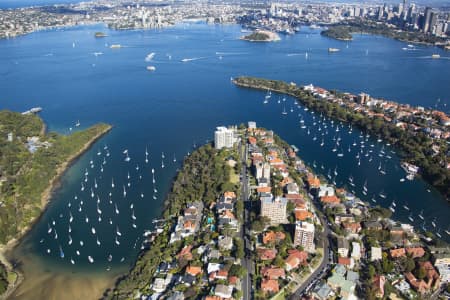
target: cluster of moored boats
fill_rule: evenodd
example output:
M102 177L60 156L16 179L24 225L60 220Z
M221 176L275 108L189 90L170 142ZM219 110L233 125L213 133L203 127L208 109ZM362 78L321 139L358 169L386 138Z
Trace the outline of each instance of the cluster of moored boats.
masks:
M112 176L110 180L105 174L111 154L106 144L102 149L98 149L95 158L91 159L84 171L84 175L80 183L80 189L67 204L67 209L56 217L50 219L45 236L40 240L40 244L45 244L46 253L50 255L56 251L61 259L67 258L64 251L74 254L68 258L70 263L74 265L79 261L85 259L92 265L95 261L94 257L98 257L98 252L88 253L87 243L95 244L99 247L111 245L111 240L116 248L120 246L123 235L119 227L119 221L123 225L123 220L128 219L127 223L131 228L126 228L126 232L137 229L135 205L147 198L143 191L139 193L129 193L134 185L139 186L138 182L142 180L145 173L151 174L152 194L151 199L158 200L158 191L156 186L155 169L149 167L149 153L146 147L143 156L143 165L134 164L127 148L121 153L125 166L128 170L121 184L117 183ZM124 200L129 206L124 218L119 209L124 207ZM107 253L104 259L110 264L113 260L112 253ZM165 168L165 153L161 152L161 169ZM177 160L174 154L172 161L174 164ZM64 232L58 233L63 227L67 228ZM119 262L124 262L126 257L121 257ZM138 238L133 247L137 247ZM87 228L88 232L82 232ZM106 270L110 271L110 265ZM82 223L87 224L82 227Z
M331 153L335 154L337 159L349 155L353 156L355 160L355 164L358 168L365 164L371 163L376 165L380 176L386 176L389 171L388 167L397 167L389 163L395 153L390 147L390 143L382 144L381 138L376 138L376 143L370 134L361 132L357 135L353 134L353 130L352 125L330 119L322 114L318 115L313 111L310 111L311 117L309 122L306 121L302 111L307 112L309 109L300 105L295 99L288 110L286 110L287 101L286 97L279 97L274 101L283 106L282 115L297 114L300 128L306 132L307 136L311 137L313 141L319 143L319 147L326 147L327 143ZM360 185L359 191L365 196L372 195L370 201L376 204L383 199L387 199L387 195L383 190L376 192L369 192L368 180L364 180L364 184ZM404 162L401 167L405 170L405 178L400 178L399 182L405 182L405 179L413 180L417 169L413 166ZM424 230L433 230L438 237L442 237L440 230L436 225L436 218L431 223L431 227L427 228L425 222L422 210L417 216L420 220L424 221L421 227ZM339 182L339 185L347 186L348 190L355 194L358 188L351 173L348 178L348 182ZM329 168L326 174L327 179L336 186L337 184L338 168L336 164L334 170ZM411 223L418 221L411 211L406 201L402 206L406 213L408 213L408 219ZM263 104L268 104L273 95L269 89L264 98ZM312 168L321 170L325 174L325 167L322 163L320 166L313 160ZM397 205L394 199L388 208L394 213L397 211ZM446 234L450 235L450 230L446 229ZM346 143L343 141L350 141L353 137L353 141ZM409 169L404 169L406 165Z

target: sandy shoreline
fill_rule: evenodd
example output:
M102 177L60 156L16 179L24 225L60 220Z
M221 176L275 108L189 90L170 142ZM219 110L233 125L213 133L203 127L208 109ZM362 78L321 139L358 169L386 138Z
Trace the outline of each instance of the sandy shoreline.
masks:
M13 251L15 247L19 244L21 240L38 221L47 208L47 206L51 199L54 190L58 187L60 178L71 165L99 139L111 130L113 126L109 125L104 129L98 133L78 151L72 155L56 169L56 174L49 182L49 184L43 192L41 196L41 211L40 215L27 226L23 228L17 237L12 239L5 245L0 245L0 260L6 267L9 272L13 272L17 274L17 280L13 285L9 284L7 291L2 295L0 295L0 299L7 299L20 285L24 279L24 275L15 268L7 258L8 254Z

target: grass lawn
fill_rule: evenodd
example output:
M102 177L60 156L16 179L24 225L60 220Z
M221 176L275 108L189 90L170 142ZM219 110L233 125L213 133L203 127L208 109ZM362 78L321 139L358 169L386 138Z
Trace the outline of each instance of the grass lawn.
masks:
M239 174L236 174L236 173L234 169L230 169L230 182L234 184L240 183L239 182Z

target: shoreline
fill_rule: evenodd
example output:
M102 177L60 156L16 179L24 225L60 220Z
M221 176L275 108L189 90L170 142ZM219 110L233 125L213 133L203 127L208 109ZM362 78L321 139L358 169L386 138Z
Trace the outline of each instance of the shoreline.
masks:
M78 158L82 155L97 141L112 129L112 125L108 125L103 130L98 133L80 149L75 153L67 158L56 170L55 177L51 178L47 187L43 192L41 196L41 210L40 215L36 218L28 225L21 230L17 237L11 239L4 245L0 245L0 262L6 266L7 271L16 273L18 277L12 287L8 283L8 290L2 295L0 295L0 299L7 299L10 295L14 293L24 280L26 276L13 266L8 258L9 254L16 248L27 234L40 219L48 207L54 192L60 185L60 179L63 175ZM46 128L45 123L43 128Z

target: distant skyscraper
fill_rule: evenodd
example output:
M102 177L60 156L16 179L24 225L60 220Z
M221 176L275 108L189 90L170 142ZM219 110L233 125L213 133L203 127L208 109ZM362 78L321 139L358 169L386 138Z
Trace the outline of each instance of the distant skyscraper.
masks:
M315 251L314 242L314 233L315 231L314 224L306 222L297 222L296 224L294 236L294 246L302 246L306 252L313 252Z
M431 10L430 18L429 27L428 31L432 33L434 33L435 28L437 21L438 14L436 12L432 11Z
M429 26L431 17L432 9L431 7L426 7L423 20L422 29L425 33L429 31Z
M225 127L221 126L222 127L217 127L217 129L215 132L215 141L214 139L216 149L229 148L233 147L234 141L234 131Z

